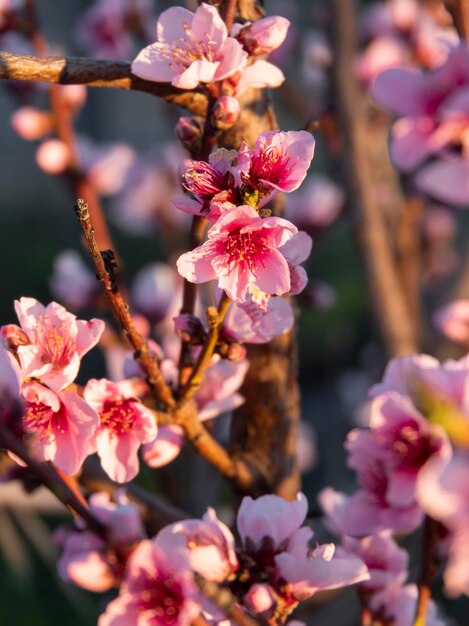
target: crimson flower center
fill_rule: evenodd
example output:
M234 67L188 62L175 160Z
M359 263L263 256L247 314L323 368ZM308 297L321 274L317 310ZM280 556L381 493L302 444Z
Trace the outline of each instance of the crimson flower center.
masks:
M290 157L286 154L281 152L276 146L269 146L260 150L259 154L254 154L251 158L250 170L249 177L254 181L265 180L277 185L286 179L293 168Z
M145 613L146 623L158 626L173 626L178 623L179 613L184 604L185 600L181 585L171 577L161 574L157 574L156 578L146 578L138 582L140 588L137 592L136 597L133 603L137 611Z
M258 232L241 233L238 231L230 234L225 241L220 243L221 248L220 253L226 255L228 262L230 272L236 265L245 264L254 275L255 273L256 265L261 264L264 256L270 251L270 249L263 234Z
M38 433L41 438L46 438L58 432L65 433L68 429L68 421L66 417L66 411L63 405L60 406L59 411L55 412L47 405L43 403L27 402L23 421L24 429L28 432Z
M103 406L100 412L100 417L101 427L111 430L114 434L119 435L126 433L132 429L134 425L136 417L136 410L134 404L135 401L131 398L125 398L121 396L115 396L104 401Z

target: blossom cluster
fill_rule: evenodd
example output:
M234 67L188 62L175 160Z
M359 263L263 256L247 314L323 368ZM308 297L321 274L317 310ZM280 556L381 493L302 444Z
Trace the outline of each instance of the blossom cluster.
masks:
M120 586L119 596L109 603L105 612L99 619L98 626L111 626L123 623L188 625L200 612L213 623L221 623L227 616L200 591L195 574L230 590L239 606L249 614L263 619L276 618L284 621L299 602L308 599L318 591L337 588L368 580L369 573L362 560L357 556L336 551L333 544L312 546L313 531L304 524L308 506L305 496L300 493L295 501L289 502L278 496L270 495L243 499L237 514L238 542L226 524L219 520L214 510L210 508L202 519L188 519L165 526L153 539L145 539L137 510L122 494L115 504L104 494L94 494L90 501L90 508L108 528L106 541L83 528L58 531L57 539L63 550L58 569L64 578L92 591L101 592Z

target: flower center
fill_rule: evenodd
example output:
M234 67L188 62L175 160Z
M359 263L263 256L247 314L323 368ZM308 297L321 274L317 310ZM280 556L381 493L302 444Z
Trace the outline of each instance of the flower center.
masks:
M258 154L254 154L251 158L250 172L249 176L257 187L259 181L264 180L277 185L286 179L294 168L290 158L287 154L283 153L275 146L268 146L260 150Z
M183 186L189 191L205 199L211 198L218 193L224 190L228 189L224 176L209 164L202 161L193 161L189 169L183 174L184 183Z
M27 402L23 422L24 428L26 432L37 433L41 439L45 439L58 432L65 433L68 429L68 421L66 417L65 407L61 404L59 411L55 413L48 405L41 403Z
M37 345L41 351L40 359L44 363L51 363L54 369L60 369L68 365L76 351L76 343L74 337L71 336L69 327L61 323L57 325L52 322L48 315L40 315L33 331L34 338L33 343Z
M394 452L399 456L399 467L418 468L426 462L431 454L436 451L435 446L430 437L420 433L416 424L410 424L400 429L397 437L392 446Z
M235 266L242 264L248 267L254 275L257 264L262 264L263 256L270 250L263 235L259 233L251 233L253 232L243 233L230 233L228 238L224 242L220 242L222 249L220 252L228 257L229 273L233 270Z
M200 41L196 39L190 26L185 22L183 25L186 36L174 41L161 50L160 54L168 60L170 66L175 66L178 70L183 71L194 62L200 59L205 59L211 62L215 61L215 54L218 46L215 41L210 40L208 32L205 35L205 40Z
M131 430L134 426L136 415L133 398L125 398L121 396L116 396L106 400L100 413L101 427L109 429L114 434L121 435Z
M140 581L141 587L133 603L136 608L143 613L145 613L146 623L157 626L163 625L168 626L173 626L178 623L179 613L184 604L184 595L180 584L169 576L159 574L154 578L146 578Z

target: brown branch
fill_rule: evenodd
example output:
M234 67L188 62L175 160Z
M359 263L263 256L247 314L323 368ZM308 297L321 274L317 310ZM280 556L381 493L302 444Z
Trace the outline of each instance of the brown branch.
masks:
M364 95L360 90L355 74L353 62L356 56L355 4L352 0L331 0L331 15L335 51L333 69L336 100L344 138L343 155L348 193L356 221L358 242L362 256L372 305L379 330L389 356L404 355L417 351L416 333L397 274L388 233L383 216L376 203L372 166L365 143L369 129L367 123Z
M106 538L106 528L91 512L84 500L76 494L59 474L50 465L38 461L31 457L24 444L5 428L1 428L0 433L0 446L11 452L24 462L30 471L34 473L41 482L46 487L71 511L73 515L77 515L83 519L91 530L100 536Z
M135 351L135 357L147 375L147 381L156 397L168 408L172 409L177 406L171 390L162 376L156 358L150 350L148 345L133 323L128 306L118 288L113 275L114 258L111 250L101 252L97 244L87 205L83 200L79 198L75 208L86 242L89 251L96 269L98 279L102 285L112 308L113 313L123 332Z
M219 11L221 16L225 23L228 33L230 33L236 14L237 10L238 0L222 0L220 6Z
M434 551L435 545L438 539L438 523L427 515L424 522L423 531L421 561L421 570L418 585L418 598L414 626L425 626L428 607L429 602L431 598L431 586L437 569Z
M204 114L207 107L207 98L202 92L194 90L186 91L175 88L169 83L160 83L140 79L131 73L131 64L126 61L97 60L88 58L71 57L65 58L23 55L0 52L0 79L8 79L65 84L82 84L88 87L105 87L139 91L151 94L178 105L198 115Z
M462 40L469 42L469 0L445 0L444 3L448 11L452 17L456 28Z

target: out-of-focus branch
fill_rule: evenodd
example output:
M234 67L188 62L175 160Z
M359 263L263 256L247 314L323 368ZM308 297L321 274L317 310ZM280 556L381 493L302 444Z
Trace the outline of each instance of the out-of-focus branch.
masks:
M236 15L238 0L222 0L219 8L220 14L225 23L228 32L230 32Z
M72 57L64 58L23 55L0 52L0 78L27 81L65 84L82 84L89 87L106 87L140 91L154 95L185 108L193 113L201 115L205 112L207 105L207 99L204 94L196 90L186 91L175 88L169 83L160 83L140 79L131 73L131 63L124 61L98 60L87 58Z
M444 0L444 3L448 11L452 17L457 30L461 38L467 42L469 42L469 0Z
M421 560L421 569L418 584L418 598L414 626L425 626L428 607L429 602L431 598L431 587L437 568L434 551L436 542L438 541L438 523L427 515L424 521Z
M0 446L11 452L24 462L27 467L73 514L81 517L92 531L101 536L106 537L106 528L91 512L81 496L78 496L55 470L52 466L37 460L31 457L24 444L5 428L0 428Z
M237 603L235 598L229 589L220 586L213 582L207 580L196 574L196 582L200 590L220 609L225 613L230 620L239 626L259 626L260 622L248 615Z
M364 96L360 90L354 71L354 61L356 53L355 5L352 0L331 0L331 13L335 53L333 68L336 101L344 138L344 167L349 198L355 215L358 241L362 256L373 310L384 344L389 356L409 354L417 350L416 331L398 277L391 247L391 238L386 229L384 218L375 201L372 168L365 143L368 131Z

